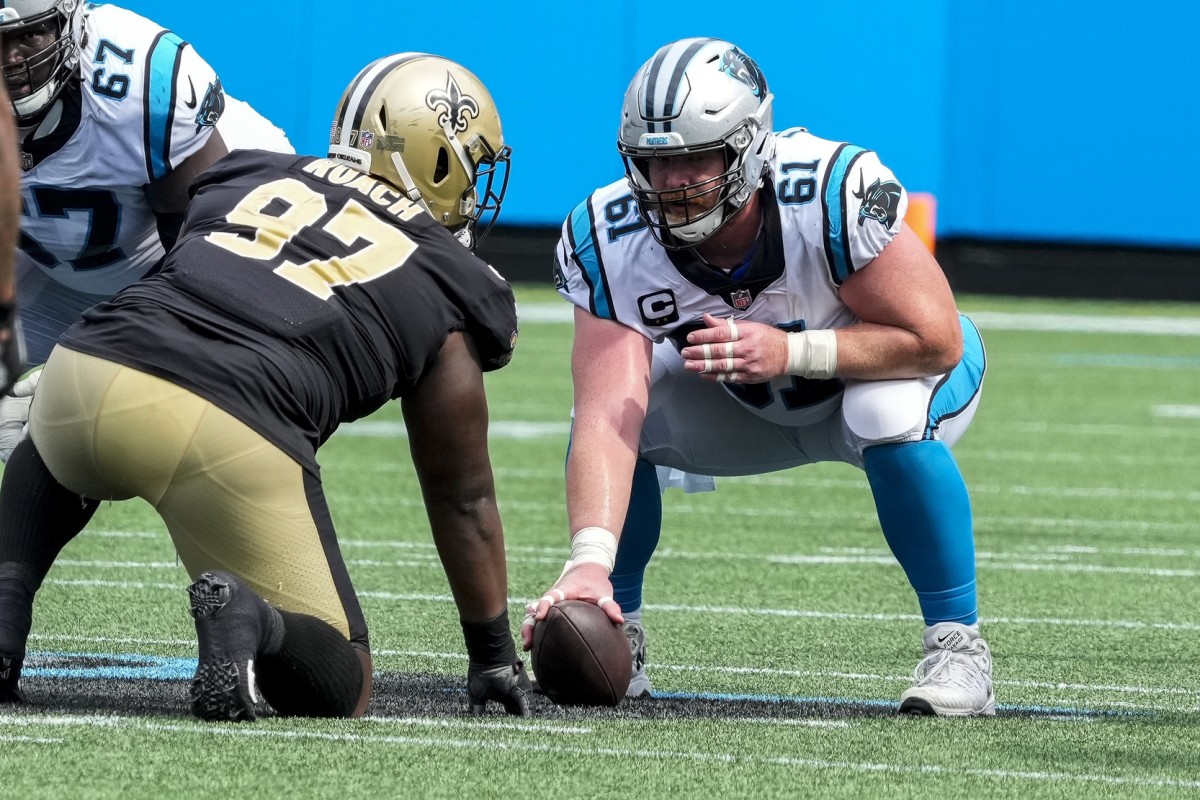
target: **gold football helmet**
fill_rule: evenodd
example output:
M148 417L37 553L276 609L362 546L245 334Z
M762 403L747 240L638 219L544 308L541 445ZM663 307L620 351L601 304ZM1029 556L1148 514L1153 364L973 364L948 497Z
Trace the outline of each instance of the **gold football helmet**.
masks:
M473 250L495 222L507 187L510 150L504 143L498 112L488 91L475 75L454 61L424 53L403 53L379 59L363 69L348 86L339 103L330 133L329 157L398 187Z

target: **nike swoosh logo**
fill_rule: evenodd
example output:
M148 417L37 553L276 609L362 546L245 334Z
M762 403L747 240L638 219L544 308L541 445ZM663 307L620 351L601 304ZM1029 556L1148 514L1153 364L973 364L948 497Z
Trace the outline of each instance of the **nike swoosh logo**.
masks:
M190 101L185 101L185 105L190 109L195 109L197 105L197 98L192 80L189 75L188 79L191 96Z

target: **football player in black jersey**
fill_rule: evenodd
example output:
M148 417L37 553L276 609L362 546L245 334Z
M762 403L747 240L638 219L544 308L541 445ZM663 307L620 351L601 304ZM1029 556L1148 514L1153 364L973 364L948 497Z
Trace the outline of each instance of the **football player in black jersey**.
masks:
M191 689L192 710L203 719L255 719L256 689L280 715L357 716L366 710L372 684L367 627L336 542L314 453L341 423L360 418L399 397L431 527L459 610L469 657L468 696L473 713L496 700L511 714L528 715L530 683L514 647L508 621L506 561L487 443L487 409L482 373L508 364L518 335L515 302L509 285L469 249L495 220L507 183L508 156L497 111L487 89L463 66L432 55L408 53L382 58L363 69L346 90L336 111L328 159L254 151L234 152L197 179L183 232L162 269L89 311L60 341L41 375L28 438L16 448L0 487L0 696L15 701L35 593L61 547L83 528L100 500L142 496L161 514L193 583L189 588L200 658Z

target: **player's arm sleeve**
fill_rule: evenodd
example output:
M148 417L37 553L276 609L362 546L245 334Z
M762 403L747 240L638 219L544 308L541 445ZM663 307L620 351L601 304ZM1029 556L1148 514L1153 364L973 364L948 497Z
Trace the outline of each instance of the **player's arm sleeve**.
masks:
M461 326L471 337L483 371L492 371L504 367L511 361L518 338L518 316L514 294L510 285L499 272L482 260L477 260L478 269L471 270L460 288L463 292L458 301L462 321Z
M150 184L160 180L204 147L212 135L225 107L225 96L219 77L196 51L173 32L163 31L155 40L150 49L147 67L148 90L145 96L145 108L148 177Z
M220 80L210 66L185 42L169 31L164 31L155 41L151 49L148 66L150 90L147 94L147 168L150 179L147 194L156 216L157 229L164 248L169 250L178 238L189 199L189 188L196 177L229 151L215 127L224 110L225 100Z
M595 228L590 197L575 208L564 222L561 234L554 253L553 275L555 287L561 296L597 317L618 321L610 291L602 254L596 243Z
M472 335L479 353L482 368L485 372L502 368L510 362L514 353L518 335L518 319L514 296L510 288L506 286L504 290L498 290L482 299L477 307L485 324L470 327L469 331Z
M838 286L851 274L877 257L898 233L908 205L907 193L890 169L883 165L875 152L845 144L836 153L824 198L827 218L825 248L833 282Z

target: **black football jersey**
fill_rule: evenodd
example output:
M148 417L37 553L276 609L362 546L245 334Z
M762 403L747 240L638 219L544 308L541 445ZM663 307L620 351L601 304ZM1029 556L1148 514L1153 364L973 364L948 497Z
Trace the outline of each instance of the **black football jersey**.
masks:
M181 237L159 272L132 285L90 311L60 339L65 346L158 375L199 394L238 417L306 465L315 468L314 451L341 423L361 418L410 390L436 357L449 332L462 331L472 337L486 371L501 368L511 358L517 334L515 300L507 282L396 188L330 160L258 151L234 151L197 179Z

